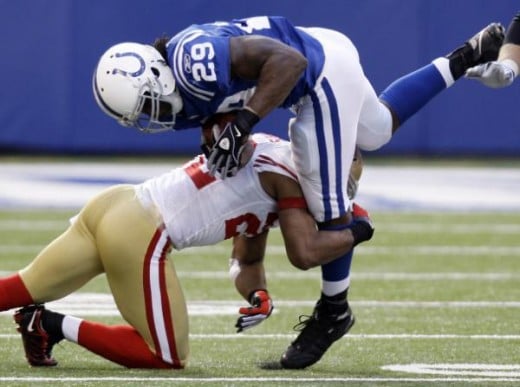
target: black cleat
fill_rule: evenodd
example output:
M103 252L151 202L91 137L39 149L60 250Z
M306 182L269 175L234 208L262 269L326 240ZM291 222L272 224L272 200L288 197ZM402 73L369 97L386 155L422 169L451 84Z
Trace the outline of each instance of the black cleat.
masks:
M504 39L504 27L499 23L491 23L471 38L466 42L472 49L472 58L471 58L475 65L496 60Z
M301 333L297 337L290 345L282 356L280 362L283 368L290 369L303 369L319 361L323 355L333 343L346 334L354 324L355 318L348 304L345 312L339 315L327 313L327 311L322 300L317 303L312 316L300 316L300 322L293 328Z
M462 45L446 56L449 60L451 73L455 80L459 78L470 68L483 63L496 60L504 39L504 27L499 23L491 23L468 40Z
M14 317L15 322L18 326L17 329L21 334L26 358L30 365L35 366L53 366L57 365L57 361L52 357L52 348L60 339L55 338L51 335L43 328L42 321L43 315L46 311L43 305L31 305L20 309L15 312Z

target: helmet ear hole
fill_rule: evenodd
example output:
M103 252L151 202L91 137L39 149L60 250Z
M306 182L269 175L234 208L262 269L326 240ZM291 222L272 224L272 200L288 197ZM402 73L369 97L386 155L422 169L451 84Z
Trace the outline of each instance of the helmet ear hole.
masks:
M155 77L159 77L160 76L160 72L159 69L158 69L155 67L151 67L151 70Z

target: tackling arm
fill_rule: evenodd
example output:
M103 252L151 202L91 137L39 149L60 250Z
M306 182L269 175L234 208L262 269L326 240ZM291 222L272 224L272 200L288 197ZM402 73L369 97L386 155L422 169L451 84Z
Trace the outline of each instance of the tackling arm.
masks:
M288 257L292 264L299 269L305 270L328 263L351 250L355 244L355 240L351 229L347 228L342 230L332 231L319 231L316 227L315 221L306 209L296 208L289 208L279 211L279 221Z
M233 243L233 254L232 265L230 272L234 278L236 288L239 292L250 304L239 309L240 316L235 325L237 332L241 332L259 324L269 317L273 309L273 303L267 291L265 275L263 264L267 235L267 231L254 238L235 237Z
M372 237L373 229L367 213L358 206L355 207L354 216L354 221L350 227L333 231L319 231L316 226L315 220L307 210L299 183L285 176L269 172L265 172L261 174L262 185L267 193L278 200L279 206L278 216L281 230L289 260L295 267L304 270L325 264L350 251L355 245ZM347 219L346 224L352 219ZM352 214L346 214L350 218Z
M235 286L238 292L248 301L252 292L259 289L265 289L267 288L263 262L266 246L268 232L267 231L253 238L249 238L242 236L238 236L233 239L233 245L232 256L235 261L233 264L239 266L233 267L234 273L233 272Z

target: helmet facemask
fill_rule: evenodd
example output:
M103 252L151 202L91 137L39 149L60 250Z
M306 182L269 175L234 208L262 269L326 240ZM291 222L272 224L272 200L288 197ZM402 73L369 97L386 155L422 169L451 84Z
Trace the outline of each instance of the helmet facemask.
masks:
M162 87L157 82L149 81L140 86L139 96L137 103L133 111L128 115L122 117L119 121L122 125L135 127L141 131L148 133L155 133L172 130L175 123L176 114L182 109L182 100L175 89L170 95L162 95Z

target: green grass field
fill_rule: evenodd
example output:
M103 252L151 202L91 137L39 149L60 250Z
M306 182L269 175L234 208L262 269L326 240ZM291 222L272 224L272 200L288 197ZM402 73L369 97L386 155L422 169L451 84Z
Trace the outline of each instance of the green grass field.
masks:
M189 367L182 371L156 371L128 370L100 358L69 342L62 342L53 351L60 364L52 369L30 368L25 361L20 339L15 330L10 313L0 314L0 385L31 386L43 383L47 385L160 385L213 386L302 385L423 386L427 385L460 386L519 386L520 379L520 214L372 213L377 233L372 241L357 248L354 262L350 298L357 322L348 336L334 344L319 363L304 371L289 371L278 369L275 364L286 347L295 336L292 328L300 315L311 311L320 291L319 270L303 272L290 266L285 256L280 234L277 230L271 233L266 265L270 289L277 311L261 325L243 334L235 334L234 326L236 314L220 313L212 316L211 311L237 309L241 302L227 276L229 242L210 248L191 249L173 254L189 305L204 305L209 314L199 313L191 316L191 355ZM19 269L29 262L40 249L66 227L71 211L25 211L0 211L0 269L4 274ZM100 276L84 287L81 292L109 293L104 277ZM111 323L122 322L117 316L88 315L89 319Z

